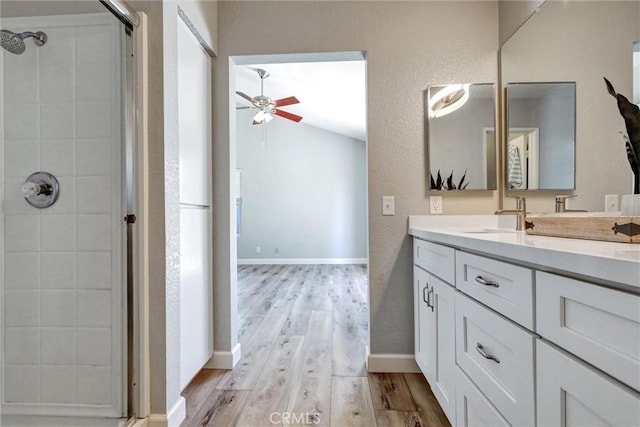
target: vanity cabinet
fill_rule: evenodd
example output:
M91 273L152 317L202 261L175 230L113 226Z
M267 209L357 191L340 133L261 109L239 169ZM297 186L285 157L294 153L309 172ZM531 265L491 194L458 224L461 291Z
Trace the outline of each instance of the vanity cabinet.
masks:
M454 253L453 249L438 245L423 245L427 242L418 242L414 248L414 279L415 347L415 360L428 381L435 396L452 425L455 425L455 393L456 377L455 354L455 313L454 309L455 291L454 287L422 267L427 267L437 271L442 263L454 265ZM417 256L428 252L436 255L441 262L436 265ZM447 274L451 274L453 270L449 270Z
M615 288L581 279L580 270L547 272L544 262L533 263L529 258L495 259L496 255L485 256L475 247L470 249L461 243L453 247L414 238L416 360L453 426L596 426L601 425L640 426L640 296L634 291L637 279L631 278L626 287Z
M537 344L537 420L539 426L640 426L640 406L638 394L618 382L567 353L558 349L540 339Z

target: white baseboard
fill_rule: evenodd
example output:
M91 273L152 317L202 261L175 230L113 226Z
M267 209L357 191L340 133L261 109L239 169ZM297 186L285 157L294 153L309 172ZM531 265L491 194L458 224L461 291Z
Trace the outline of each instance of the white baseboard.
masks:
M153 414L149 415L147 424L140 424L150 427L179 427L186 417L186 401L184 397L180 396L168 412L167 414Z
M276 259L237 259L237 265L288 265L292 264L296 265L303 264L334 264L338 265L351 264L368 264L368 258L280 258Z
M233 369L239 361L241 357L241 346L239 342L234 347L232 351L214 351L213 357L205 364L204 368L211 369Z
M417 373L421 372L416 362L413 354L369 354L367 358L367 372L388 373Z

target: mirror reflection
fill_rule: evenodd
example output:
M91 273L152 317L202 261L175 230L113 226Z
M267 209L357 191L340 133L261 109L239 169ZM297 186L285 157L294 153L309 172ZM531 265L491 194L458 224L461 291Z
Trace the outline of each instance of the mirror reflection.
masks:
M495 86L491 84L454 84L429 86L425 94L425 105L427 113L428 137L427 146L429 159L430 191L451 190L477 190L496 189L496 150L495 127Z
M553 189L572 190L575 184L575 83L508 83L506 92L507 126L508 124L506 167L507 188L513 190L536 189Z

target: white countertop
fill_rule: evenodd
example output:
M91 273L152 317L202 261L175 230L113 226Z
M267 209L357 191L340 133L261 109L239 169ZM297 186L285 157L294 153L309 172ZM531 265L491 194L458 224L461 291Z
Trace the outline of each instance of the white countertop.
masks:
M493 256L518 261L536 266L565 271L580 276L587 276L606 281L630 286L640 290L640 244L633 244L529 235L522 231L513 231L515 217L490 215L448 215L446 216L410 216L408 233L414 237Z

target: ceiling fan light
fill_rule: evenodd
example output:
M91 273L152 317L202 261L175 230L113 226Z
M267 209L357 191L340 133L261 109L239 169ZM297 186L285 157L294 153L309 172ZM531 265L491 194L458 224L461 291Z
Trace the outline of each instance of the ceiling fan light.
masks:
M464 105L469 98L469 84L453 84L443 88L429 99L429 117L441 117L458 109Z
M262 123L263 119L264 121L267 115L264 111L260 110L254 115L253 120L254 122L258 123Z
M266 123L271 122L269 121L273 120L273 115L272 115L268 113L264 113L264 119Z

